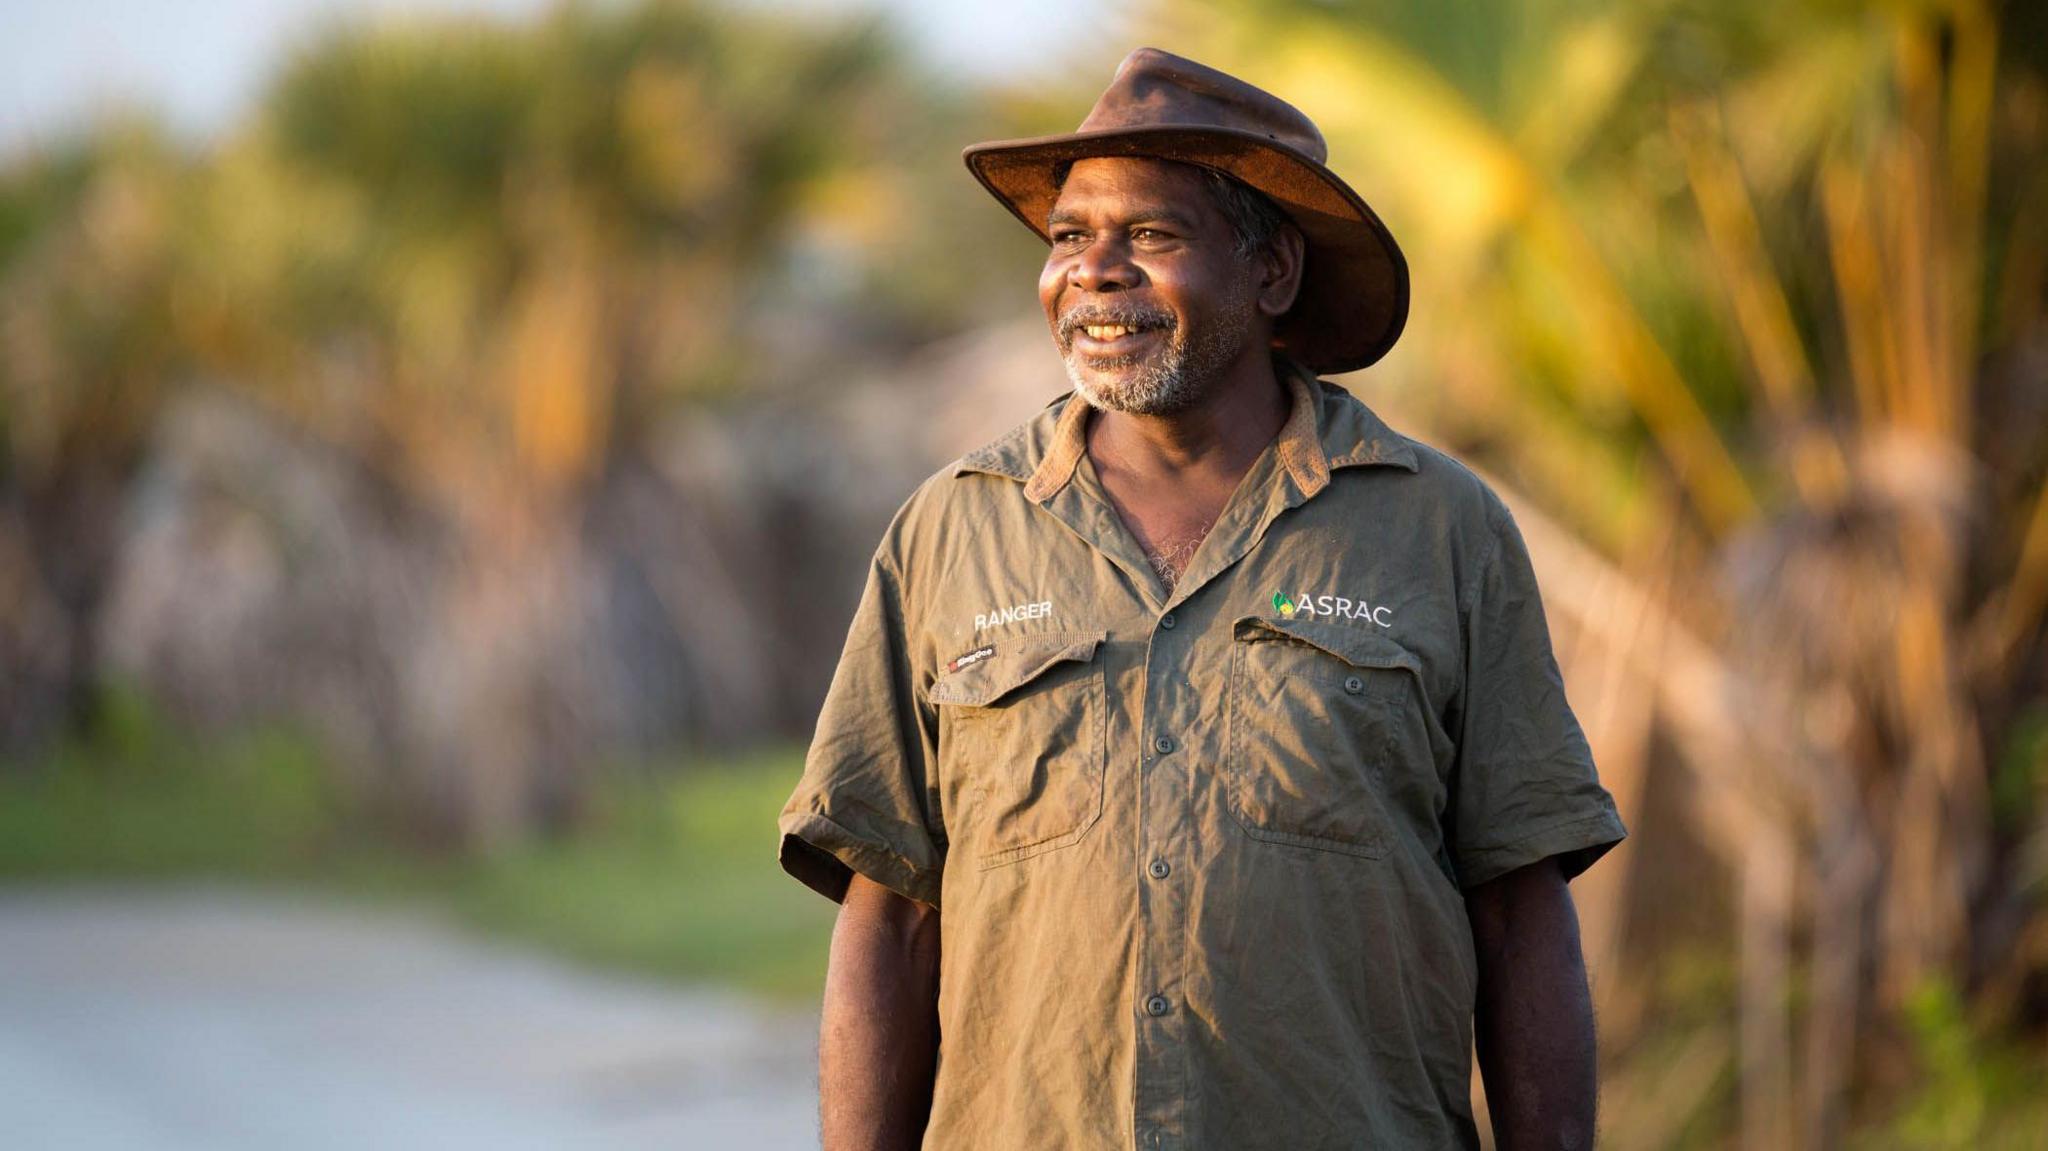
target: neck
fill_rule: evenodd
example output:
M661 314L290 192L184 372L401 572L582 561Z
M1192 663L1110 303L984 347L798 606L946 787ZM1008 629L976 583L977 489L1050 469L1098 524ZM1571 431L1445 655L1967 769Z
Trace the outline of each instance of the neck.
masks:
M1261 348L1240 360L1194 404L1183 410L1162 414L1139 414L1112 410L1098 411L1090 422L1087 447L1098 468L1107 467L1145 477L1166 479L1208 469L1244 470L1275 437L1288 416L1288 393L1276 374L1274 359Z

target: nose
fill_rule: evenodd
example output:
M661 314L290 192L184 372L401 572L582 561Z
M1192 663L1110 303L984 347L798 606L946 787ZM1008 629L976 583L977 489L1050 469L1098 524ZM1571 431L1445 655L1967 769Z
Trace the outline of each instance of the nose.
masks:
M1067 280L1071 286L1088 292L1099 293L1126 290L1136 286L1140 274L1129 258L1129 246L1114 236L1103 236L1094 240L1073 255L1067 273Z

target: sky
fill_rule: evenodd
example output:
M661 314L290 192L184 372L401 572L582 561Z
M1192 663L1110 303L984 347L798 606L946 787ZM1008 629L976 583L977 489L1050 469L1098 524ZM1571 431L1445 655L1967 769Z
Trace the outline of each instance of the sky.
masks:
M260 90L285 50L332 18L390 18L416 12L478 12L516 17L545 10L547 0L0 0L0 151L10 151L67 133L109 105L124 102L154 109L180 132L202 137L232 122ZM837 10L863 5L879 6L895 15L900 28L931 58L962 77L1022 78L1052 67L1058 45L1077 36L1115 35L1132 0L738 0L743 3Z

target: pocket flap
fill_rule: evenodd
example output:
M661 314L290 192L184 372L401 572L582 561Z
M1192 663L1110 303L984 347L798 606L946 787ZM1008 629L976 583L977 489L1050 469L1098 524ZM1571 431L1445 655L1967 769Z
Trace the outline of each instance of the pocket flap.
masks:
M1092 660L1099 645L1106 639L1106 631L1040 633L995 639L985 646L992 649L989 655L934 680L927 692L927 699L935 705L988 706L1064 662Z
M1356 668L1407 668L1420 675L1423 669L1418 658L1397 641L1367 630L1312 618L1295 619L1247 615L1233 622L1233 639L1242 642L1293 640L1308 644Z

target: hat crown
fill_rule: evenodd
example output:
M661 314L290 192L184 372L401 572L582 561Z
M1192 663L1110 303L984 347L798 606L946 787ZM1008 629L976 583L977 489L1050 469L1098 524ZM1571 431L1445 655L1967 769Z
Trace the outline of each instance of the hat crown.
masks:
M1253 133L1286 145L1319 163L1327 163L1327 145L1319 130L1305 114L1274 95L1220 71L1157 49L1140 47L1125 58L1112 81L1078 129L1087 132L1159 127L1220 128Z

